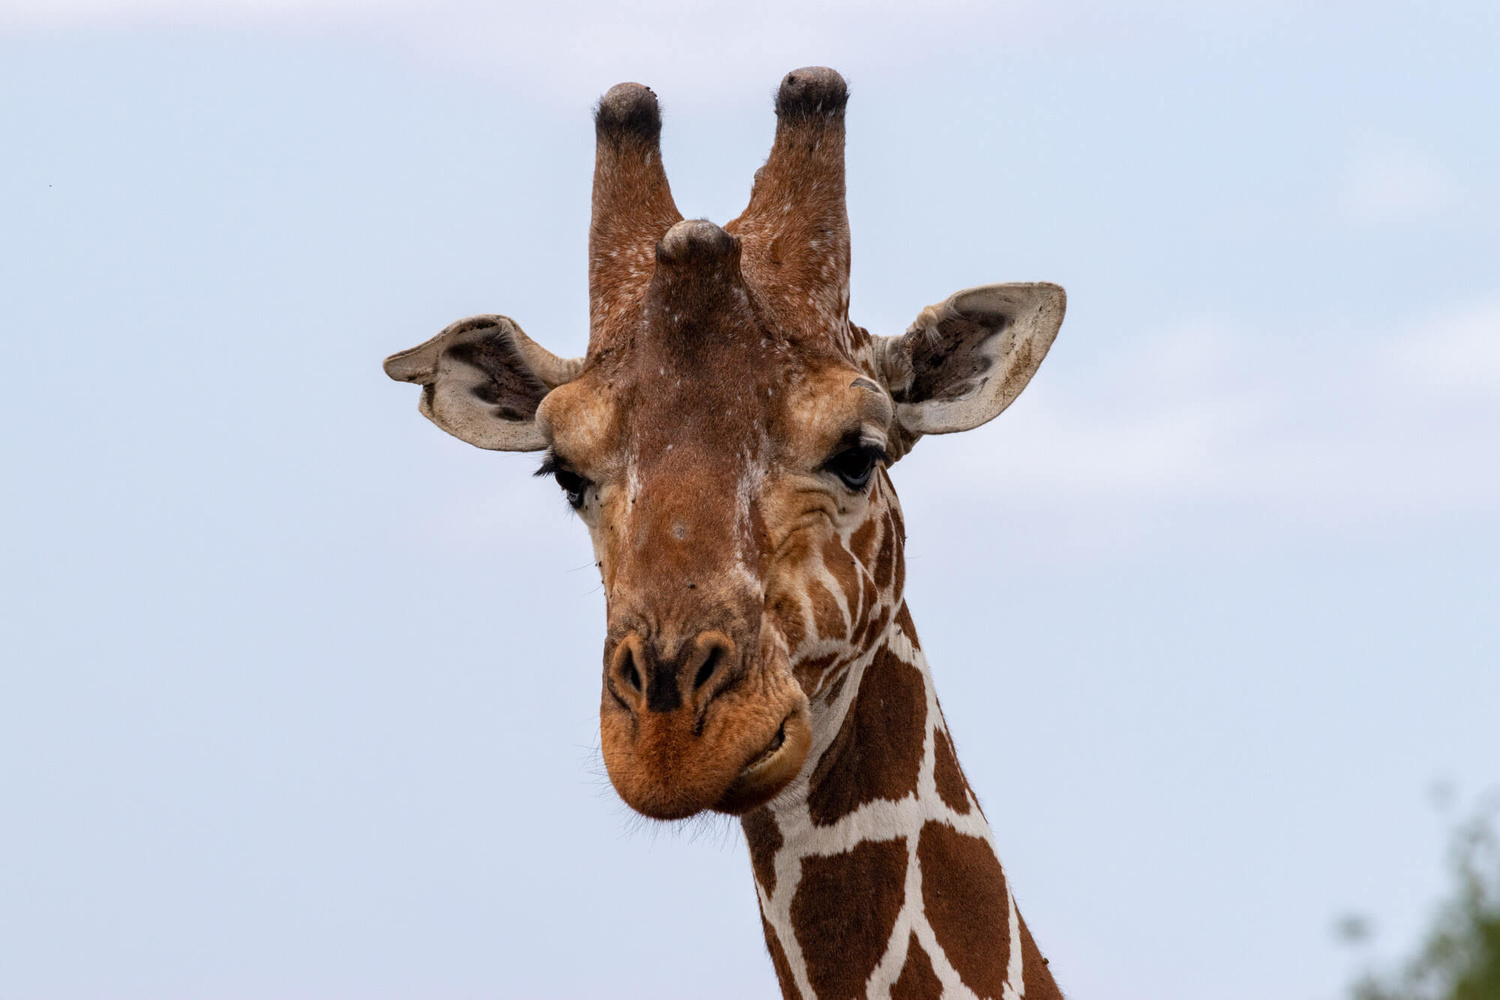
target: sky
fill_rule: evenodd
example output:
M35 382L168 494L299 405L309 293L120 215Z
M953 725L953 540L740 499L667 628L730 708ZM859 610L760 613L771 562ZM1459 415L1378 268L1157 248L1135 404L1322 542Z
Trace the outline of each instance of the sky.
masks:
M1071 998L1340 998L1355 971L1408 952L1445 885L1439 787L1464 804L1500 782L1500 103L1500 7L1477 3L680 3L550 4L0 0L0 337L13 374L0 419L0 997L36 998L774 997L742 836L728 820L667 827L634 819L609 788L596 746L602 602L585 532L529 456L483 453L439 432L378 363L469 313L504 312L558 354L583 352L592 101L622 79L650 83L665 106L664 159L682 212L724 222L740 211L773 132L772 92L787 69L825 63L847 75L853 319L878 334L900 333L923 306L976 283L1047 279L1067 286L1070 311L1053 350L1018 403L982 430L923 441L892 470L907 515L908 596L964 766L990 817L1023 912ZM1337 943L1333 925L1357 912L1376 930L1364 952Z

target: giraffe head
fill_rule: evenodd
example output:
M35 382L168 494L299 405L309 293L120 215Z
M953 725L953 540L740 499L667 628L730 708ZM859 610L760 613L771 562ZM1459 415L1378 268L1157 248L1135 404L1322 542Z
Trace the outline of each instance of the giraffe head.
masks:
M534 342L511 319L493 314L465 319L384 364L391 378L422 384L421 411L442 429L484 449L545 452L541 472L553 475L591 533L607 606L601 709L602 754L612 782L627 804L648 816L679 819L706 809L740 813L767 802L796 777L806 762L820 703L851 662L880 635L901 603L902 521L886 469L924 434L967 430L996 416L1019 394L1044 356L1062 320L1065 296L1054 284L998 285L967 290L924 310L904 335L875 337L848 322L849 237L844 190L844 80L830 69L810 68L787 74L776 98L777 132L744 214L724 226L681 219L659 157L660 114L654 93L640 84L618 84L599 103L589 251L590 337L585 357L562 360Z

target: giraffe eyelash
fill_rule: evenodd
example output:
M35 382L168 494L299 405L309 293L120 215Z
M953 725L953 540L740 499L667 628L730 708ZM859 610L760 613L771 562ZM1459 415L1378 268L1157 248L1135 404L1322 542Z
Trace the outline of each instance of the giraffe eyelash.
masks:
M534 475L538 477L552 476L564 492L566 500L574 510L582 510L587 500L588 492L593 485L590 480L574 471L549 448Z

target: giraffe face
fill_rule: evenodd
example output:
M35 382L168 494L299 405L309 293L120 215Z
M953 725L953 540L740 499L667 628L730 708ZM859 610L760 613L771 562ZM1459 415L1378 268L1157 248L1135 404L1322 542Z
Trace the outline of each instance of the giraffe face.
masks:
M602 749L611 780L627 803L648 816L676 819L708 809L743 813L771 799L800 773L812 741L813 706L836 691L843 671L883 633L901 603L903 528L886 468L925 434L966 430L997 416L1027 384L1061 324L1065 298L1054 284L998 285L970 289L923 310L904 336L874 337L848 321L849 234L844 197L844 80L830 69L812 68L787 74L777 95L777 137L743 215L724 226L681 220L661 163L659 110L653 92L637 83L612 87L599 104L589 260L590 333L587 357L568 360L551 355L503 315L470 317L384 363L390 377L422 385L421 412L445 430L484 449L547 452L545 463L591 532L607 601L601 704Z
M549 446L542 469L552 473L591 534L606 597L607 618L601 708L602 748L612 782L629 805L650 816L675 819L708 809L739 813L769 800L801 770L810 741L808 695L797 673L813 650L821 655L816 681L833 665L828 653L855 648L863 596L847 542L873 514L884 518L891 490L883 469L895 406L887 390L847 358L819 341L782 328L758 304L761 293L721 259L737 255L737 242L708 223L686 223L670 237L627 344L544 397L535 419Z

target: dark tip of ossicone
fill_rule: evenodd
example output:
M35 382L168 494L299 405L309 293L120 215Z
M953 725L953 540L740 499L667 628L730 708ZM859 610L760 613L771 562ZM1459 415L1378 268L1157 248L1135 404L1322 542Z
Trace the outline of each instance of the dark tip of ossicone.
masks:
M618 138L633 137L649 142L659 141L661 129L661 115L656 96L650 88L638 83L621 83L610 88L600 100L595 109L596 134L601 138Z
M846 81L837 71L827 67L806 67L789 72L781 81L776 100L777 117L789 118L811 117L817 115L842 115L849 97Z

